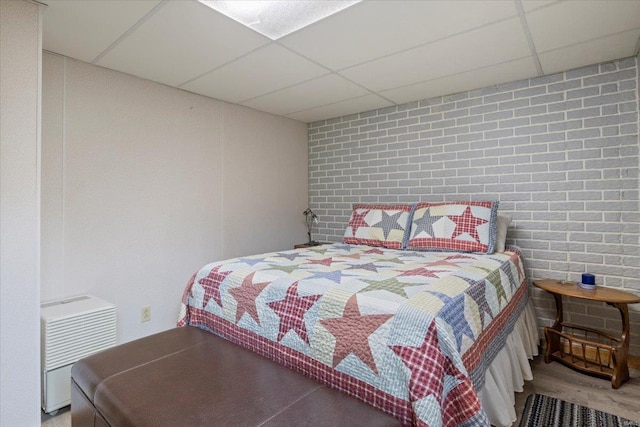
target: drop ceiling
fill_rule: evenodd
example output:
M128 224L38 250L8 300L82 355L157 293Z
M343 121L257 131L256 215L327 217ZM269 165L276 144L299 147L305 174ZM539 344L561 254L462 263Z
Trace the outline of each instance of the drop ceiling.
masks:
M545 75L596 63L637 55L640 48L640 0L599 0L395 1L363 1L322 20L274 41L194 0L43 0L48 5L43 12L43 46L45 50L210 97L305 122L311 122L522 79Z

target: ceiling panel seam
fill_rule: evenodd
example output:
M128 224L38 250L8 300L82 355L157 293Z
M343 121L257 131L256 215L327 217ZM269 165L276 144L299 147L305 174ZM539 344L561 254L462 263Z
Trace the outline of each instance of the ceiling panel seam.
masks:
M207 75L216 71L222 68L240 60L250 55L275 44L278 44L271 41L263 45L257 47L250 51L249 51L242 55L227 62L221 64L211 69L193 77L176 86L179 88Z
M451 74L448 74L435 78L399 86L395 86L391 88L380 91L383 92L389 92L394 90L408 87L422 84L431 82L468 73L475 72L485 69L491 68L497 66L507 64L525 59L531 57L527 56L523 56L496 63L491 64L484 66ZM400 105L406 102L397 103L392 101L396 105ZM464 90L460 92L467 92Z
M169 0L163 0L141 18L132 26L127 30L95 58L91 62L91 64L97 65L98 62L106 55L110 52L126 38L139 28L143 24L147 21L156 13L167 4Z
M538 74L538 76L543 76L544 74L540 60L538 56L536 48L530 30L522 4L521 0L514 0L515 6L519 16L522 27L524 33L531 52L532 58Z
M510 15L510 16L494 21L482 25L463 31L446 36L404 49L399 50L355 64L350 65L346 67L340 68L334 71L340 72L383 59L388 58L414 50L459 36L488 27L508 21L515 18L518 15Z
M640 27L636 27L631 29L609 34L585 40L551 49L539 53L544 54L577 46L594 42L594 41L601 40L616 36L625 34L639 31ZM609 60L605 62L610 62Z
M364 96L375 95L395 105L400 105L395 102L376 92L337 73L332 71L332 72L311 78L307 80L278 89L256 96L248 98L237 103L243 105L248 102L257 99L267 96L298 86L302 85L317 79L324 78L331 74L343 79L369 92L368 94L356 96L356 97L344 99L334 102L319 105L302 110L294 111L286 113L285 115L298 113L313 109L335 104L346 101L363 97Z
M320 63L293 49L280 43L277 42L275 43L295 54L321 67L338 76L363 89L388 101L395 105L398 105L391 100L381 95L375 91L343 75L339 72L329 67L324 64ZM246 102L250 100L245 100L241 102ZM319 76L315 78L323 77L324 76ZM293 114L292 112L288 114ZM292 87L296 85L292 85Z
M345 76L344 76L337 71L315 60L310 58L303 54L294 50L289 47L277 42L277 44L291 52L327 70L331 73L336 75L357 86L365 90L371 94L376 95L390 102L395 105L397 104L389 99L381 95L375 91L357 82L356 82ZM292 113L287 113L290 114L298 113L300 111L295 111ZM241 102L249 102L248 98ZM327 76L326 75L315 77L316 78ZM293 85L289 87L297 86Z
M338 104L348 101L356 100L362 98L366 97L372 94L366 94L333 102L300 110L287 113L283 115L288 116L305 112L320 108L321 108ZM400 105L394 102L389 101L395 106ZM378 94L372 93L376 96ZM385 107L380 107L381 109ZM377 110L379 108L374 108Z
M247 102L266 96L267 96L289 89L297 86L302 85L317 79L321 78L326 77L330 74L337 74L333 72L325 74L319 76L313 77L303 81L278 89L259 95L251 97L241 101L236 102L241 105Z
M35 4L35 5L48 7L49 5L46 3L35 0L24 0L27 1L29 3Z

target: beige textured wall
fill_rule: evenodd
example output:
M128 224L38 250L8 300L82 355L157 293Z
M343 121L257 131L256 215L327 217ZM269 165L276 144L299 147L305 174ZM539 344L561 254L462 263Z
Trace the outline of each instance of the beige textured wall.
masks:
M42 299L47 300L86 292L101 296L118 306L118 335L121 342L174 327L184 286L191 275L204 264L227 257L288 248L305 237L301 214L307 203L306 124L235 106L67 58L45 53L43 71L43 222ZM147 305L152 306L152 321L140 323L140 309ZM273 214L260 220L261 230L253 230L256 210ZM300 165L282 179L284 165Z
M224 161L224 257L226 258L281 249L292 249L292 244L308 241L302 212L306 209L308 189L307 130L306 125L294 126L283 126L283 118L258 112L232 104L225 104L224 147L223 157ZM303 209L291 209L295 206ZM306 142L300 143L302 137Z
M39 289L39 184L39 116L41 37L40 12L35 4L19 0L0 0L0 426L35 426L40 424Z

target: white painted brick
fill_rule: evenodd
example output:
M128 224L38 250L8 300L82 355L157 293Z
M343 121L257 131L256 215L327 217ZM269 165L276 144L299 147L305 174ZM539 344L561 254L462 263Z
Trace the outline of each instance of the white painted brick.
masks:
M554 142L561 141L565 144L567 143L563 140L566 138L566 134L563 132L552 132L552 128L553 124L549 126L549 133L533 135L531 137L531 143ZM552 151L554 150L549 150Z
M640 291L640 246L638 108L638 61L634 57L615 62L595 65L553 75L529 79L309 124L309 204L322 218L315 238L340 242L354 202L382 203L455 200L499 199L501 210L513 216L514 222L508 232L508 242L521 247L531 277L579 280L581 271L597 272L599 284ZM604 327L613 327L616 311L574 302L565 306L579 320L601 319ZM552 298L532 288L534 302L541 323L551 322L555 314ZM632 351L640 356L640 308L632 320L634 333Z
M565 77L567 80L575 78L580 77L597 74L599 73L599 65L592 65L590 66L581 68L569 71L565 73Z
M547 113L547 106L545 105L538 105L536 106L516 109L514 113L516 118L517 117L523 117L523 116L527 117Z
M477 114L481 114L485 113L494 112L498 110L497 104L490 104L486 105L481 105L477 107L470 108L470 114L472 115Z
M555 102L564 101L565 99L564 93L556 93L552 94L530 97L530 103L532 105L545 104L549 104Z
M485 113L483 117L485 121L490 121L506 119L512 118L514 114L512 110L504 110L504 111Z
M582 81L578 79L574 80L571 80L549 85L547 87L547 92L550 93L554 92L565 91L577 88L582 86Z
M559 113L554 113L542 115L535 116L531 118L531 124L546 123L557 122L566 120L565 119L565 113L563 112L557 112Z
M529 106L529 102L528 98L525 98L519 97L523 99L518 99L511 101L500 102L498 105L498 109L500 110L515 109Z
M505 83L498 85L497 90L499 92L513 91L514 90L529 87L529 81L527 80L522 80L520 81Z
M531 79L530 80L530 84L531 86L540 85L545 85L563 80L564 76L560 73L558 74L548 75L546 76L538 77Z
M515 153L517 154L530 153L528 154L537 153L544 153L548 152L548 145L546 144L540 144L538 143L536 144L520 145L515 147Z
M531 124L531 119L528 117L521 117L512 119L504 120L500 120L499 123L499 128L511 128L515 127L524 126Z
M568 111L577 109L582 108L582 100L578 99L579 100L573 100L563 101L547 104L547 108L548 112L564 111Z
M600 107L592 107L588 108L584 108L567 112L567 119L583 118L590 117L599 117L601 113Z
M638 124L636 123L630 123L632 124L623 125L619 127L620 133L623 134L633 134L637 135L638 133Z
M599 95L600 93L600 87L587 87L580 89L572 90L568 91L566 95L566 99L569 100L577 98L584 98Z
M595 96L590 98L585 98L582 104L586 107L598 105L612 104L619 103L636 99L637 95L633 90L629 90L624 92L613 94L599 96Z
M515 129L515 135L531 135L535 134L546 133L547 131L547 125L531 125L533 126L528 126L520 127Z
M456 119L456 125L477 124L479 123L483 124L483 116L479 114L477 115L461 117L460 117Z
M522 143L525 141L528 141L528 137L510 138L513 134L513 129L503 129L501 130L485 132L485 138L489 139L489 143L493 138L500 138L499 143L500 146L510 145L514 145Z

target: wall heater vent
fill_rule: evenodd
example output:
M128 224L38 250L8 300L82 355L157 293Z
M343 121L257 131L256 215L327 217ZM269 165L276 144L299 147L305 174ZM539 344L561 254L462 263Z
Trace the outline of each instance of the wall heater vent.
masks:
M71 368L76 361L104 349L114 346L116 342L116 308L113 304L91 295L83 295L77 297L49 302L41 304L41 360L42 382L42 408L47 413L54 411L70 404L70 380Z

